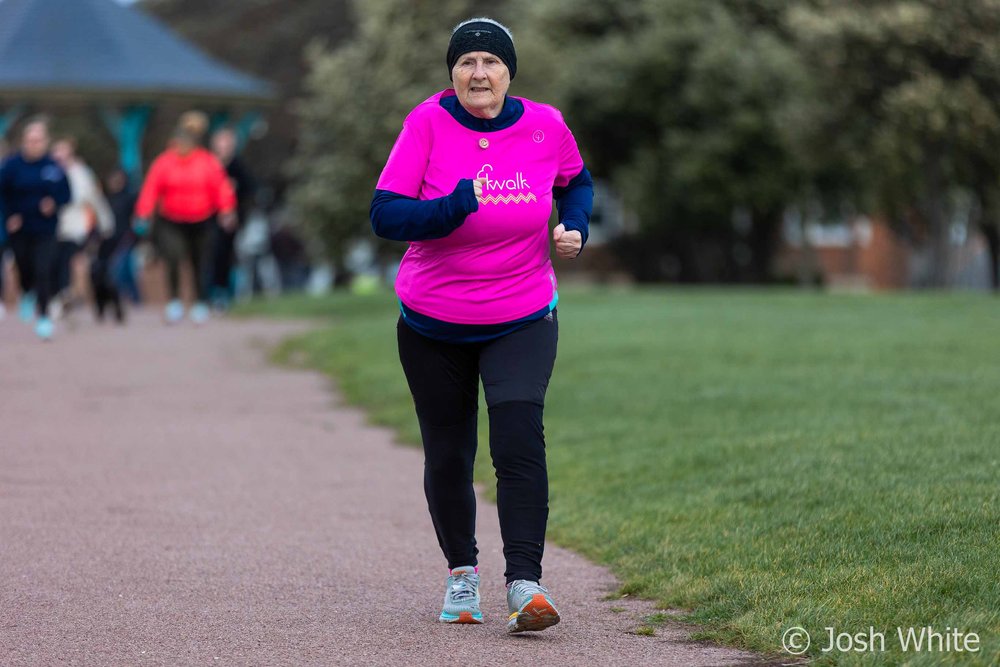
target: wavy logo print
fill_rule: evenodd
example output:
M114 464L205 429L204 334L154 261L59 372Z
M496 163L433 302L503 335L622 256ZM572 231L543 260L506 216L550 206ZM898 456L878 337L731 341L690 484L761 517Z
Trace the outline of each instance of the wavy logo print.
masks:
M478 201L483 204L516 204L536 202L537 198L534 193L524 191L531 189L522 172L516 172L515 178L495 180L491 177L494 167L490 164L484 164L476 176L477 179L484 179L482 196L478 197ZM506 191L505 195L500 193Z
M487 195L478 198L481 203L488 204L498 204L525 203L537 201L536 196L532 193L525 194L519 193L515 195L511 194L505 195Z

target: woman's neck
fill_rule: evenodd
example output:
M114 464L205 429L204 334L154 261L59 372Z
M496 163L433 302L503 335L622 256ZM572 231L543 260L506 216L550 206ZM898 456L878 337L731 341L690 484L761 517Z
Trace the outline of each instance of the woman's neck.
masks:
M523 104L516 98L506 96L500 112L493 118L483 118L475 116L461 104L457 95L443 95L440 100L440 104L460 124L474 131L481 132L490 132L505 129L518 121L524 112Z
M506 99L506 95L498 104L492 107L484 108L468 108L459 98L459 102L466 111L471 115L477 118L488 120L496 118L502 112Z

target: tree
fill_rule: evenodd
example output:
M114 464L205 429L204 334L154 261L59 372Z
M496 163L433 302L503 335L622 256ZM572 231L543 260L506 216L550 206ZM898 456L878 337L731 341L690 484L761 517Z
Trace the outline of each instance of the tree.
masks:
M855 196L867 206L902 225L917 220L916 239L924 238L932 259L927 284L940 287L945 285L948 264L949 202L958 189L972 191L980 207L982 225L991 247L993 285L998 286L997 254L1000 243L1000 150L1000 50L994 38L1000 25L1000 4L989 0L858 0L849 4L833 0L818 0L798 5L788 16L788 25L819 86L802 149L817 158L817 173L834 158L852 174L847 180Z
M783 130L783 116L805 79L796 53L782 42L773 25L779 8L775 2L725 2L713 0L638 1L632 3L525 1L518 6L520 42L537 65L542 77L530 79L529 88L554 101L567 115L595 174L610 179L642 221L638 246L644 254L630 257L640 278L663 278L668 266L676 266L681 280L767 280L783 209L799 192L799 170ZM675 260L662 262L664 253Z

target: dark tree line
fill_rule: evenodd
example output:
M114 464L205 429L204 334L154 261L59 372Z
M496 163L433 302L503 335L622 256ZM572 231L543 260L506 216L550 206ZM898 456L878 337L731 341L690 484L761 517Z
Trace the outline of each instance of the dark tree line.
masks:
M291 96L303 91L295 122L280 123L284 143L274 156L295 154L284 174L293 180L291 195L304 220L334 259L351 239L367 235L366 212L371 190L404 114L416 102L449 84L442 60L451 26L461 18L488 12L514 29L520 69L511 92L558 105L574 129L592 172L608 181L640 223L637 230L618 243L629 268L643 279L765 282L774 278L773 261L783 215L789 208L858 211L879 216L932 259L927 285L944 285L949 229L957 207L964 206L990 245L996 284L1000 230L1000 82L1000 5L988 0L636 0L622 4L598 0L505 0L500 2L396 0L330 3L241 2L232 8L273 52L266 56L251 37L238 45L219 38L229 17L218 12L214 29L198 20L195 0L147 0L145 4L229 61L266 76L279 62ZM252 21L253 15L291 6L295 18ZM306 47L316 32L330 32L336 39Z

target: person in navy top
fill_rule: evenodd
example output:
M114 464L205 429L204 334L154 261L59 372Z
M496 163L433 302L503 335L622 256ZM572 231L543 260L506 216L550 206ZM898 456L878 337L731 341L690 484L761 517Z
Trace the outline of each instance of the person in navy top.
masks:
M9 236L8 243L13 252L23 293L20 312L22 319L30 322L37 313L36 332L44 341L52 337L54 327L48 316L48 306L51 295L52 270L56 248L56 232L59 209L69 203L71 196L70 186L64 170L49 155L50 137L48 120L43 117L35 117L28 121L22 131L21 149L0 166L0 217Z

